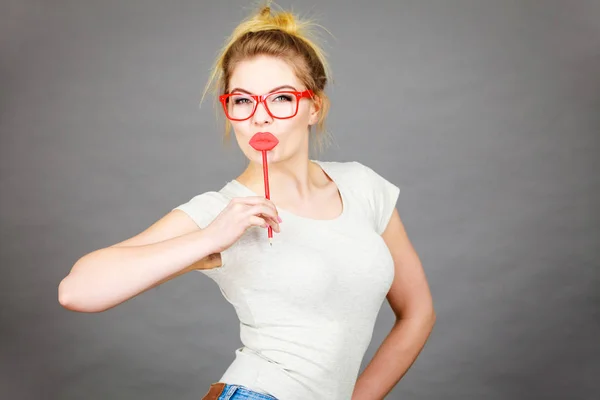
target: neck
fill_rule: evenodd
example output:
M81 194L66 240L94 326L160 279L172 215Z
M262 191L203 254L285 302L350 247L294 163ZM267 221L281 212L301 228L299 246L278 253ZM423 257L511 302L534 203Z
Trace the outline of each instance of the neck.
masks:
M284 203L297 203L309 198L315 189L317 189L325 184L327 179L319 166L311 162L306 155L298 154L292 158L268 164L268 179L269 183L270 199L280 205ZM263 164L251 160L246 169L236 180L244 185L257 194L263 196L265 195L264 186Z

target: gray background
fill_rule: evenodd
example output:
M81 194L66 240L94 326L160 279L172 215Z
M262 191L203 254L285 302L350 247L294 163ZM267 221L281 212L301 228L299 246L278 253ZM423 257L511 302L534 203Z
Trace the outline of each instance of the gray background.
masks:
M316 17L336 38L323 34L334 72L329 126L336 143L319 159L362 161L402 188L398 208L429 277L438 317L434 332L418 360L388 399L600 399L599 249L600 225L600 1L545 1L280 1L279 5ZM217 189L243 169L245 160L235 144L224 148L211 97L197 109L211 63L224 38L252 8L246 1L81 1L3 0L0 13L1 244L0 399L199 399L232 361L234 349L240 346L237 317L214 283L202 274L187 274L102 314L78 314L62 309L57 301L57 285L80 256L138 233L173 208L201 192ZM385 302L363 368L393 324L393 314Z

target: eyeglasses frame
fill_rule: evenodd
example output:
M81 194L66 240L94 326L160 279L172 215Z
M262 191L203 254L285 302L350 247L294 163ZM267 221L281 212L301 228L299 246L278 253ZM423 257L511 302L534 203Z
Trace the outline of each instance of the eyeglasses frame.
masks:
M264 103L265 109L270 116L275 119L287 119L295 117L299 109L299 103L302 98L313 98L314 93L311 89L301 91L293 91L287 90L277 91L261 95L254 95L243 93L244 94L254 99L254 108L250 114L249 117L242 119L231 118L228 113L226 104L229 97L242 94L242 93L229 93L220 95L219 99L223 107L226 116L229 120L236 121L244 121L253 117L258 107L259 103ZM282 118L274 116L269 109L266 102L265 103L266 98L275 94L290 94L295 96L297 100L295 113L288 117L284 117Z

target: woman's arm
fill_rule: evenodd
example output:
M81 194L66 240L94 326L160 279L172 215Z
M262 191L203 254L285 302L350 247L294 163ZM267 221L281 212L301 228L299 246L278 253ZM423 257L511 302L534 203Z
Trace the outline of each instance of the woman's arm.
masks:
M407 235L397 210L394 211L386 229L382 235L389 249L394 260L395 276L387 297L389 303L396 316L395 324L370 362L358 379L353 393L352 400L381 400L391 391L417 358L432 330L436 318L430 291L420 260Z
M201 230L190 217L180 210L173 210L138 235L112 246L94 251L80 258L72 268L70 272L60 283L58 289L59 304L70 310L81 312L99 312L107 310L145 291L191 270L213 268L221 265L220 254L214 252L209 233L205 230Z

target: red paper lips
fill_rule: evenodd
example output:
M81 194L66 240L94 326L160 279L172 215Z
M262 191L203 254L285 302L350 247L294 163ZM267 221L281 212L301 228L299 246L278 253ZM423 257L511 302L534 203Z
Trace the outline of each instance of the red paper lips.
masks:
M268 151L273 149L279 142L275 136L269 132L257 132L251 139L249 143L255 150L262 151Z

